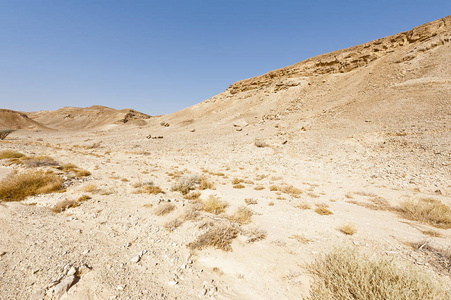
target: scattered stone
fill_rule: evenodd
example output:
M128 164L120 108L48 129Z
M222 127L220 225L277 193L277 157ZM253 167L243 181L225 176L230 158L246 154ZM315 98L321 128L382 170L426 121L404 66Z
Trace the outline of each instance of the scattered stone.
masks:
M242 128L245 127L249 125L245 120L239 120L234 122L233 121L233 125L234 127L238 127Z
M70 288L74 283L76 278L75 276L68 276L55 286L51 289L51 293L53 292L56 297L59 298L63 296Z
M284 140L282 143L283 145L287 144L288 140Z
M83 253L81 254L86 255L91 251L87 249L88 250L83 251Z
M6 253L5 251L0 251L0 257L4 256Z
M125 284L123 285L118 285L116 288L116 290L120 290L121 291L125 289L126 285Z
M168 283L169 286L174 286L178 284L178 281L174 280L170 281Z
M195 132L197 130L193 128L194 129L190 129L190 132Z
M75 267L71 267L67 273L67 276L72 276L76 274L77 273L77 269Z
M202 289L200 293L199 292L199 296L205 296L207 293L207 289Z
M236 130L237 131L242 131L242 128L241 127L237 127Z
M152 135L150 134L146 136L147 139L151 139L152 137Z
M130 262L135 263L139 262L141 258L142 257L138 255L134 257L130 260Z

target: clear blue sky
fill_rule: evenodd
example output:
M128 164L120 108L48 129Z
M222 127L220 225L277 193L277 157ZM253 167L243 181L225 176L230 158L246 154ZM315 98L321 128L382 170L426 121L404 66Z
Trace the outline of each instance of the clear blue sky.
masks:
M236 81L265 73L323 53L348 47L407 30L419 25L451 14L451 0L336 1L198 0L189 1L151 0L0 0L0 108L28 111L57 109L66 106L80 106L103 105L119 109L131 108L153 115L170 113L195 104L223 91Z

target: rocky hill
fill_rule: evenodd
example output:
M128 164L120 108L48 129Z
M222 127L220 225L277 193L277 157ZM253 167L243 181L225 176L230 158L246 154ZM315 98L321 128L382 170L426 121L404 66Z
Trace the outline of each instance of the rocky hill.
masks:
M30 118L47 126L48 127L60 130L75 130L101 128L108 128L119 124L128 124L143 125L147 124L145 120L152 118L150 116L131 109L127 109L117 110L103 106L95 105L87 108L69 107L65 107L55 111L44 111L29 113Z

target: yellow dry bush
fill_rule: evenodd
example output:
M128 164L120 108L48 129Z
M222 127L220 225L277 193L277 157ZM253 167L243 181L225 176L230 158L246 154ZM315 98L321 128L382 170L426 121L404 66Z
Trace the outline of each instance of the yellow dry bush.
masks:
M252 211L245 206L241 206L236 210L234 214L230 216L230 218L231 220L240 224L246 224L250 223L252 215L253 215Z
M224 212L226 207L227 207L227 203L224 202L220 200L216 197L212 195L210 195L208 199L202 201L202 210L203 210L210 213L219 214Z
M353 249L336 249L330 253L321 256L312 264L307 267L314 277L313 283L311 287L310 300L330 300L353 299L367 300L384 299L404 299L441 300L450 299L449 291L435 279L416 266L391 260L384 257L370 257L360 253Z
M25 155L19 152L11 150L5 150L0 152L0 159L4 159L21 158L25 156Z
M52 173L45 173L41 171L31 171L25 173L15 174L0 182L0 199L4 201L19 201L25 199L26 197L35 195L54 192L63 188L63 179Z
M438 228L448 229L451 228L451 208L437 200L433 199L419 199L417 200L410 200L401 202L399 209L400 214L404 217L408 219L417 221L429 224Z

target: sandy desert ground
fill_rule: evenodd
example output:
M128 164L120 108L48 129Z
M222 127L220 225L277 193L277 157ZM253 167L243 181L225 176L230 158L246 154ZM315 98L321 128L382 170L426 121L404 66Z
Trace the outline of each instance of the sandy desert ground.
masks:
M370 256L384 257L415 268L449 291L451 284L451 221L445 214L440 222L414 218L402 211L405 203L440 203L450 208L451 198L451 16L417 27L411 31L324 55L254 78L235 83L224 92L194 106L170 115L151 117L132 110L118 111L104 107L74 108L21 114L3 109L0 124L2 128L19 128L0 142L1 151L18 151L27 158L0 159L0 180L9 180L14 174L42 170L64 178L64 189L53 193L30 196L21 201L9 201L4 197L0 203L0 299L308 299L314 278L307 266L338 247L357 250Z

